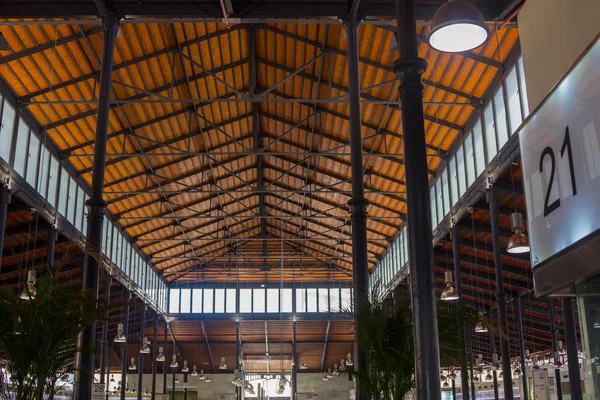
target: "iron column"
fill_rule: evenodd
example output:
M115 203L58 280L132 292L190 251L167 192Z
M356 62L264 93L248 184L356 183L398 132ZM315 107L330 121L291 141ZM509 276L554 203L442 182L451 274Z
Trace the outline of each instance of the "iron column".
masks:
M358 41L357 33L358 25L356 13L351 13L344 22L347 39L348 85L348 99L350 114L351 171L352 185L352 198L348 203L350 207L352 228L352 245L354 304L355 321L359 321L356 314L359 308L359 304L367 299L369 277L367 251L367 233L366 229L367 207L368 203L364 196L362 126L360 99L359 66ZM355 363L357 370L366 373L367 369L366 359L363 354L357 341L358 335L356 331L358 324L355 324ZM356 399L359 400L363 398L357 385L356 392Z
M125 307L124 314L124 332L126 340L123 344L122 359L121 366L122 364L121 381L121 389L120 396L121 400L125 400L125 393L127 374L127 370L128 366L127 362L128 354L128 343L127 343L129 332L129 311L131 298L131 294L129 292L126 296L127 300Z
M298 368L297 363L297 359L296 336L296 322L294 319L292 327L292 367L291 376L292 382L291 384L292 400L296 400L297 386L297 375L298 377L297 370Z
M92 188L90 199L85 202L88 208L86 242L85 247L86 251L82 273L82 290L91 290L97 299L98 293L98 281L99 269L97 257L93 254L100 251L102 238L104 211L107 205L103 200L103 196L108 120L115 40L118 27L118 18L112 7L112 1L104 3L100 0L95 0L98 7L103 27L103 40L102 55L99 84L99 90L94 151L94 165L91 184ZM95 342L96 325L93 323L78 335L77 345L75 387L74 399L79 400L86 400L90 398L93 380L95 353L93 349Z
M406 180L409 257L412 300L413 308L416 394L418 399L434 400L442 398L439 377L440 368L438 334L435 293L429 188L423 109L423 86L421 81L422 73L427 70L427 62L418 56L417 30L414 6L414 0L396 0L397 34L400 58L394 64L393 68L400 82L400 95L402 111L402 124L404 143L405 180Z
M106 366L108 362L109 352L108 334L109 324L109 308L107 307L105 314L105 319L103 323L102 340L101 367L101 378L100 383L105 383L105 374ZM107 270L105 273L104 296L105 302L108 305L110 301L110 297L112 278L110 274Z
M500 336L500 345L502 364L503 377L504 395L506 400L513 400L513 393L512 378L510 364L510 354L509 341L505 335L509 335L507 319L506 303L503 282L501 252L499 237L499 211L497 199L497 190L494 186L489 189L489 204L492 236L494 260L496 276L496 294L498 306L498 324L501 330L505 334Z
M142 400L142 396L143 392L142 390L143 382L143 371L144 355L141 351L142 347L144 344L145 321L146 317L146 307L144 304L141 317L140 338L140 347L138 367L138 387L137 396L138 400Z
M572 300L570 297L565 297L563 300L564 326L567 346L568 368L571 391L571 399L576 400L582 400L581 377L580 378L579 362L577 336L575 322L574 320Z
M154 329L153 344L152 357L153 361L152 374L152 385L151 398L155 400L156 392L156 380L157 368L158 360L157 362L158 348L158 313L154 313Z
M558 338L558 332L556 322L555 302L553 298L548 298L547 301L551 326L551 334L553 346L553 357L556 365L559 365L556 363L561 362L561 357L559 353ZM557 392L557 399L562 400L562 394L561 379L560 368L554 368L555 374L555 384Z
M47 261L49 266L53 268L54 262L55 247L56 239L56 230L52 226L48 228L47 235Z
M164 349L165 359L163 371L163 394L167 394L167 373L168 351L168 324L165 320L164 335Z
M519 337L519 348L521 369L521 373L523 389L523 400L528 400L528 388L527 373L525 355L525 345L523 329L522 309L521 304L521 298L517 297L515 300L515 305L517 317L517 326Z
M455 275L455 285L458 296L459 317L461 321L465 320L462 318L463 310L463 303L461 281L460 249L460 241L459 227L455 224L452 229L453 256ZM461 357L464 362L461 366L461 385L463 393L463 400L469 400L469 382L467 370L467 359L465 330L464 324L460 324L459 327L460 331L459 334L461 339L460 344L460 351Z
M7 218L8 206L10 195L10 191L6 183L1 183L0 186L0 251L3 247L5 232L6 222ZM0 255L0 266L1 268L2 259L1 252Z
M494 396L495 400L499 400L499 393L497 372L493 367L493 382ZM496 354L495 341L495 336L493 331L490 331L490 340L492 356L492 361L494 361L494 359L493 359ZM490 313L491 315L491 311L490 309Z

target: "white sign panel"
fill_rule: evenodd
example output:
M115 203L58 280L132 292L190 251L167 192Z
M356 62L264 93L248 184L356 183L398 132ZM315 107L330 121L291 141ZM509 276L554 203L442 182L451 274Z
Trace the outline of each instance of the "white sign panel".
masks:
M519 132L528 218L528 226L531 248L531 260L534 267L594 232L600 228L600 42L597 42Z
M105 388L105 384L101 383L93 383L92 390L92 399L103 399L106 397Z
M544 369L540 369L538 370L533 370L534 389L535 399L538 400L548 400L549 396L548 388L547 383L548 370Z

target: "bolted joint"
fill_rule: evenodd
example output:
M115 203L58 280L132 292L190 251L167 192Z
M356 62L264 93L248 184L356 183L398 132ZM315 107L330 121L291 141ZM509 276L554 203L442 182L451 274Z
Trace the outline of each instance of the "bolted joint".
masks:
M367 215L367 208L369 204L368 200L364 198L361 198L357 199L352 199L348 201L348 205L350 209L350 212L352 216L362 216L366 217Z
M104 216L104 212L107 207L107 203L103 201L95 202L91 199L87 199L85 204L89 211L88 216L88 221L95 219L99 219L103 221Z
M427 62L421 58L407 59L401 58L393 63L392 69L400 81L402 85L409 83L416 83L421 84L421 75L427 70L428 66Z

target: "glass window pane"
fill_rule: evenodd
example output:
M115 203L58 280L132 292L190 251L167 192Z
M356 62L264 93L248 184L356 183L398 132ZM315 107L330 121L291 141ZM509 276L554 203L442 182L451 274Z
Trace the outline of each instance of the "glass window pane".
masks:
M466 177L465 164L463 148L461 145L458 149L456 156L457 170L458 182L458 198L460 199L466 191L467 187L466 182Z
M484 112L485 134L486 154L488 162L494 158L497 153L496 134L495 129L495 125L493 113L493 105L491 101L486 108Z
M339 288L333 288L335 289L330 289L330 294L329 292L330 300L330 311L333 312L339 312L340 310L340 292Z
M12 145L13 133L13 129L15 113L14 108L7 102L9 101L4 101L3 111L1 123L0 128L0 143L2 143L2 146L0 146L0 156L5 162L9 163L10 150Z
M476 178L475 165L475 158L472 139L473 139L470 132L467 138L463 145L465 158L466 170L466 175L467 181L466 186L469 187L473 184Z
M307 312L317 312L317 290L315 289L307 289Z
M236 296L237 290L235 289L227 289L226 292L226 312L229 313L235 313L236 311Z
M77 191L77 186L75 182L72 178L69 178L69 194L68 201L67 220L74 225L75 218L75 214Z
M252 289L240 289L240 313L251 313L252 311Z
M496 118L496 130L498 138L498 143L500 150L508 140L508 132L503 92L501 87L498 91L494 97L494 107Z
M431 188L430 193L430 200L431 212L432 230L436 228L438 224L437 212L436 205L435 186Z
M449 186L448 181L447 175L446 173L442 173L441 177L443 194L444 204L444 216L448 214L450 210Z
M506 84L507 98L509 117L510 126L510 130L511 134L515 132L521 124L522 120L520 97L518 86L517 75L516 68L513 68L506 78Z
M341 288L341 303L342 311L344 312L348 312L351 310L352 306L351 296L351 292L350 288Z
M181 289L181 295L180 293L181 301L181 313L190 313L191 309L191 289Z
M302 313L306 312L306 289L296 289L296 312L298 313Z
M319 312L329 312L329 304L328 293L328 289L324 288L319 288L318 291L319 308Z
M436 194L437 200L436 198L437 209L438 223L442 220L445 214L444 213L443 205L442 184L441 179L438 179L435 186L436 188ZM383 281L382 284L384 283Z
M83 231L83 219L85 210L84 199L84 193L81 187L78 186L77 190L77 194L76 217L76 226L82 233Z
M225 289L215 289L215 313L224 313L225 311Z
M285 313L289 313L293 311L292 306L293 306L292 302L293 300L292 289L284 288L286 289L280 289L280 302L281 312Z
M85 205L86 202L88 198L87 193L84 193L83 211L82 214L82 234L83 232L86 236L87 234L87 209Z
M448 166L448 171L450 182L451 206L453 206L457 203L458 199L458 179L456 167L456 160L455 156L450 158Z
M40 148L40 144L39 140L36 135L32 133L30 136L29 144L29 148L27 158L27 165L26 180L32 187L36 188L36 180L38 169L39 152Z
M178 313L179 311L180 293L179 289L171 289L169 292L170 297L169 300L169 313Z
M39 172L38 176L37 189L38 193L42 195L46 201L48 197L47 195L48 183L49 165L50 163L48 150L42 144L41 148L40 161Z
M254 289L253 292L253 312L258 313L264 313L265 311L265 289L260 288L262 289Z
M213 297L214 290L212 289L204 289L203 303L203 307L204 313L213 313L214 300Z
M269 288L271 289L267 289L267 307L266 311L269 313L275 313L279 312L279 289L275 289Z
M522 56L517 61L517 65L519 80L521 98L521 102L524 114L524 120L528 116L530 112L528 102L527 87L525 77Z
M69 177L65 169L66 168L61 168L60 186L59 195L59 203L58 210L61 215L66 218L67 203L69 195Z
M192 298L192 313L201 313L202 311L202 289L193 289Z
M49 173L48 182L48 193L47 200L52 206L56 206L56 198L58 179L58 175L59 167L58 160L54 156L50 156L50 161Z
M475 125L473 129L473 134L475 153L476 176L478 177L485 169L486 164L485 163L484 146L482 130L480 120Z
M13 167L15 171L22 177L24 177L26 161L27 161L28 148L29 132L29 126L20 118L18 127L16 148L14 158L14 163Z

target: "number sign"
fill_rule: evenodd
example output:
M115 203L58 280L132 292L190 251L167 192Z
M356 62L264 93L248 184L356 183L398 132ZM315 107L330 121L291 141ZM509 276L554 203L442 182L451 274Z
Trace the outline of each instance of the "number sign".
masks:
M600 84L600 41L596 43L530 118L520 131L520 141L532 262L534 268L600 228Z
M92 390L92 399L104 399L106 395L105 392L105 384L101 383L93 383Z

